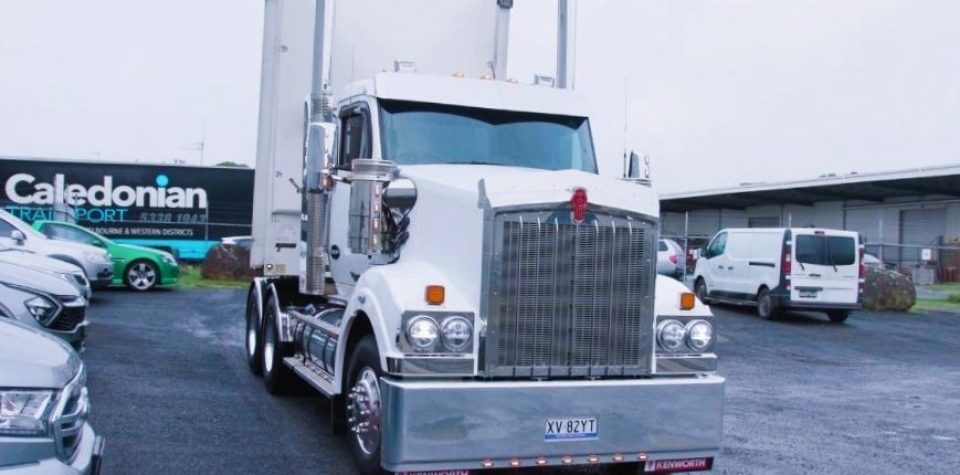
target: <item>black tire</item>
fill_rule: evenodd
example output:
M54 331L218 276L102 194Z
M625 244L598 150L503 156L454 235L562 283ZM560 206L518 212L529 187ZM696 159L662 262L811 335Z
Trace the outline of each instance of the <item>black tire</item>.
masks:
M283 358L293 354L293 349L291 343L283 343L280 338L273 294L268 298L265 310L263 323L262 366L264 382L269 393L279 395L287 393L296 381L295 376L292 372L283 362Z
M123 280L125 284L129 289L137 291L146 291L151 290L159 284L161 277L159 270L153 262L143 259L139 259L129 264L124 270Z
M832 323L843 323L850 315L850 311L844 310L832 310L826 312L828 317Z
M708 293L705 281L702 277L696 279L694 287L694 291L697 297L701 302L705 304L709 303Z
M245 317L246 322L245 345L246 355L250 371L255 375L262 375L263 371L262 358L263 345L262 344L262 328L260 318L260 309L258 309L257 288L251 287L248 294Z
M757 313L760 318L771 320L776 319L779 315L779 309L776 308L769 290L765 287L758 292L757 303Z
M382 429L380 422L382 406L379 389L379 379L381 375L380 360L375 339L371 334L360 339L350 356L348 383L346 387L347 394L344 400L344 413L347 418L348 437L353 457L359 472L363 475L380 475L385 473L381 466L380 433ZM369 379L372 374L376 376L376 385L369 385ZM373 413L363 414L360 410L369 410ZM368 423L367 428L360 428L364 423ZM377 432L371 436L370 429Z

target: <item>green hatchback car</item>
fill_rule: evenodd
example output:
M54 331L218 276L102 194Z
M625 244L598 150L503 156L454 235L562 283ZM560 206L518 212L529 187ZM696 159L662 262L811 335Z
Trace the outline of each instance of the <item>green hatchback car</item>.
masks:
M144 291L160 286L173 285L177 284L180 271L178 263L172 255L166 252L146 247L117 243L76 224L56 221L39 220L32 223L34 228L51 238L88 244L106 249L114 260L114 275L112 285L125 285L133 290Z

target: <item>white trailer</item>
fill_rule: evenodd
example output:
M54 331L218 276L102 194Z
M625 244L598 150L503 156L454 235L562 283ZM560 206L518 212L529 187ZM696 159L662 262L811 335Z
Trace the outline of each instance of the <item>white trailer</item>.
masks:
M709 470L720 447L724 379L716 374L715 333L711 311L678 282L655 275L659 214L657 195L634 177L610 179L598 176L587 103L574 92L504 79L510 0L355 0L316 4L302 0L267 0L252 265L263 270L251 283L246 314L246 354L251 370L263 376L268 391L279 395L297 377L331 399L333 431L347 434L361 474L597 464L659 472Z

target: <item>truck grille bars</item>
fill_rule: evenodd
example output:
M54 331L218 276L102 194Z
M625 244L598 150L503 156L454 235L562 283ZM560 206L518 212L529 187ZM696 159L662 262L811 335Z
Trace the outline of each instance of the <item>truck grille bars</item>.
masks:
M483 358L486 376L530 378L619 377L650 373L653 341L653 281L655 277L655 220L646 216L600 213L591 208L586 220L579 224L571 222L569 210L553 211L513 211L494 214L487 235L486 292L487 333Z

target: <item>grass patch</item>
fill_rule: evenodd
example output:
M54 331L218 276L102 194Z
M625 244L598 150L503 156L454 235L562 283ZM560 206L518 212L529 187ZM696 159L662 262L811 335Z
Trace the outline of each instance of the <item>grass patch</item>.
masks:
M243 279L238 280L234 279L223 280L217 279L207 279L202 277L199 266L189 265L183 265L181 269L178 286L183 289L211 288L214 289L246 289L249 285L249 280Z
M944 312L960 314L960 295L951 295L949 299L945 300L941 299L936 299L918 298L915 304L910 310L910 312L918 313L927 312ZM953 300L956 296L957 300Z
M926 286L925 287L932 290L954 294L960 295L960 282L952 282L948 283L943 283Z

